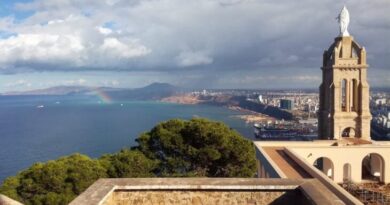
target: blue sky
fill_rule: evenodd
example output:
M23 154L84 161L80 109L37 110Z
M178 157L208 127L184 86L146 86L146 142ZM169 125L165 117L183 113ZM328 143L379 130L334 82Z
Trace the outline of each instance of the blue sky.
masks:
M0 16L3 17L10 16L14 16L17 20L21 20L30 16L33 14L33 11L21 11L17 9L15 9L15 3L27 3L32 1L30 0L21 0L17 1L11 0L2 0L0 6Z
M315 1L307 0L292 1L288 0L203 0L193 1L171 0L27 0L20 1L0 0L0 92L37 89L61 85L103 86L122 87L141 87L153 82L168 82L179 86L201 88L317 88L320 82L322 54L338 34L338 25L335 18L345 2L350 12L351 20L349 30L357 42L366 47L368 54L369 72L369 83L374 87L390 87L390 42L387 38L390 34L390 2L386 0L348 0L341 2L330 0Z

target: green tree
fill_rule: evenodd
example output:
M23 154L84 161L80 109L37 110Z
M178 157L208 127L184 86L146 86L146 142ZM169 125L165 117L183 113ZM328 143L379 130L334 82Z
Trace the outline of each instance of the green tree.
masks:
M1 188L0 187L0 192L9 196L26 204L67 204L78 195L98 179L102 177L106 177L106 169L101 165L99 161L91 159L85 155L75 154L70 156L69 156L45 163L37 163L26 170L20 172L17 176L6 179Z
M143 153L139 151L126 149L123 149L119 152L114 154L104 155L99 159L106 168L108 176L114 178L146 177L150 177L154 176L152 171L157 168L158 163L157 160L152 160L146 157Z
M11 198L16 200L21 201L21 199L18 194L17 191L17 189L20 185L20 175L16 175L18 176L12 176L5 179L1 187L0 188L0 193L1 193Z
M197 118L187 121L177 119L171 120L161 123L156 126L149 132L142 134L136 141L140 144L136 148L152 159L156 159L160 161L160 165L157 170L157 174L163 176L196 176L219 177L251 177L255 175L256 171L256 164L255 149L252 142L244 138L239 134L222 123Z

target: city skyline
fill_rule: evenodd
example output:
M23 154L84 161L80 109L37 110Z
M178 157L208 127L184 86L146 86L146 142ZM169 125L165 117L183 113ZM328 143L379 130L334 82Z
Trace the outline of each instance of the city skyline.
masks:
M0 92L30 90L62 85L125 87L141 87L154 82L168 82L182 87L205 88L247 88L258 89L281 88L317 88L321 80L321 57L324 49L338 34L338 25L335 18L345 2L351 13L350 33L367 48L369 69L368 81L372 87L386 87L390 85L389 72L389 43L385 38L390 35L389 19L385 17L390 6L385 0L376 0L366 4L360 1L348 1L335 4L331 1L312 2L308 1L291 2L251 1L228 0L212 1L181 2L176 0L123 2L119 0L95 1L73 1L22 0L4 2L0 7Z

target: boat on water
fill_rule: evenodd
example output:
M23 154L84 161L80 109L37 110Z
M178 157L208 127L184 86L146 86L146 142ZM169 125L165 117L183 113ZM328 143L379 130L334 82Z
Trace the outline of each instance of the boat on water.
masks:
M300 141L309 141L313 140L317 138L317 133L315 129L307 127L303 127L291 125L268 125L254 124L254 134L257 139L262 140L277 140Z
M44 105L38 105L37 108L42 109L40 108L44 108Z

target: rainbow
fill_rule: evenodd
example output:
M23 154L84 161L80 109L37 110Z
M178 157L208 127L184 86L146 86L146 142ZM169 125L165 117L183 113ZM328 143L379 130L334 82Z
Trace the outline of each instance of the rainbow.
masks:
M112 98L103 90L100 88L94 88L93 90L97 97L99 97L99 99L103 102L107 104L109 104L113 102Z

